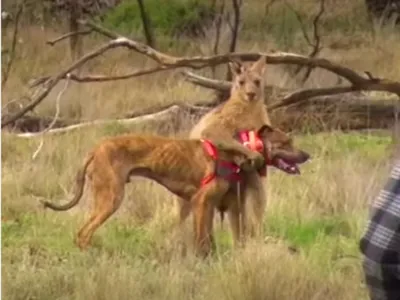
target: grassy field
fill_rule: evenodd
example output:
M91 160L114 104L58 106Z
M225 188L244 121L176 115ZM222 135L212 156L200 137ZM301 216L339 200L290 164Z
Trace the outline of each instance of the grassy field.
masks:
M34 161L31 157L41 140L19 138L2 131L2 289L4 299L209 299L255 299L344 300L367 299L361 271L358 241L365 224L369 205L387 176L391 141L389 137L335 132L297 136L294 141L314 158L302 167L302 176L289 176L272 169L267 180L268 204L265 222L265 243L250 242L244 249L233 250L227 221L221 229L218 219L216 228L218 251L208 262L202 262L190 255L182 258L179 251L182 243L191 244L190 221L184 234L177 234L173 229L177 221L176 199L163 188L148 180L136 180L128 185L123 206L96 234L91 250L82 254L73 243L73 238L88 210L89 190L75 209L62 213L42 210L39 199L63 200L67 198L75 172L82 162L85 153L103 137L124 132L154 131L154 127L143 128L109 126L87 129L58 136L45 137L43 149ZM177 72L167 72L131 80L98 84L71 84L61 100L61 117L83 119L112 118L128 112L175 102L190 102L211 99L212 93L184 82ZM400 59L398 34L388 29L374 29L368 24L361 0L351 1L328 1L322 29L324 50L321 55L360 70L368 70L377 75L400 80ZM65 42L50 48L44 42L61 34L61 29L45 28L31 25L21 31L16 61L8 83L2 90L3 106L26 90L25 85L30 79L55 72L70 62ZM266 51L273 49L305 53L309 51L296 22L296 18L280 5L272 6L266 18L264 9L253 0L245 3L242 34L237 51ZM87 73L123 74L135 68L149 67L152 63L135 54L118 49L89 64L83 71ZM210 54L210 42L206 40L183 40L163 47L163 51L177 55ZM294 88L295 84L283 67L269 66L266 77L270 84ZM36 114L51 116L55 113L54 98L63 87L62 82L36 110ZM318 9L315 1L290 1L309 21ZM328 85L336 82L335 78L322 71L317 73L308 81L310 85ZM85 39L85 48L90 49L101 43L99 37ZM18 109L17 103L12 103L6 108L12 112ZM7 46L11 35L9 31L4 41ZM288 246L296 248L296 253L288 252Z

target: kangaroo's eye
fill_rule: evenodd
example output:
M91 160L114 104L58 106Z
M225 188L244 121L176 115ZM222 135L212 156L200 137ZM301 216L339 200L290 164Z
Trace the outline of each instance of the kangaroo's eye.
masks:
M239 85L242 85L240 86L244 85L245 81L244 80L240 80L239 83Z
M254 79L254 83L256 86L260 86L260 80L256 79L255 81Z

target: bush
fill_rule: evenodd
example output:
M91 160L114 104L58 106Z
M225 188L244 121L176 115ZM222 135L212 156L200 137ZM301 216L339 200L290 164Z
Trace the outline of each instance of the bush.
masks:
M152 26L156 34L171 35L177 36L184 35L195 36L204 35L204 28L209 25L214 18L215 14L215 9L213 5L204 1L192 0L170 0L166 1L152 0L145 0L145 8L150 20ZM143 29L140 13L137 1L124 1L114 9L106 14L103 21L104 25L110 28L123 32L130 32Z

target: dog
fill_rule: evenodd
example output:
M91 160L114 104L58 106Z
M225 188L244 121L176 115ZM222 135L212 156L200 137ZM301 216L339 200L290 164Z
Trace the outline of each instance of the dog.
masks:
M67 204L59 205L46 201L41 201L45 207L58 211L68 210L77 204L82 196L84 188L86 176L89 178L94 199L94 206L90 217L79 231L75 241L79 248L83 250L87 248L96 229L104 223L119 207L123 199L125 183L129 182L132 176L141 176L154 180L185 201L192 201L192 198L200 199L217 197L226 192L222 187L225 181L238 176L239 172L261 167L265 163L264 158L261 154L247 150L243 152L241 148L224 142L214 142L210 140L191 140L175 139L157 136L131 135L122 135L104 140L88 154L81 169L77 172L73 199ZM213 175L219 166L229 167L232 172L229 176L214 178ZM196 234L204 234L205 216L200 214L197 221ZM215 182L206 185L201 183L210 179Z

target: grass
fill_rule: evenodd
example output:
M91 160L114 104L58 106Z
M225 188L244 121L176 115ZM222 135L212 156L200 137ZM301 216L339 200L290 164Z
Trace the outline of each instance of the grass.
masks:
M312 154L312 160L303 166L301 176L288 176L276 170L271 170L267 181L268 205L265 221L265 242L250 242L244 249L233 249L227 222L221 226L216 219L217 253L207 262L200 261L189 254L183 258L180 254L182 243L191 244L191 221L187 222L187 230L180 234L173 230L177 220L176 199L163 188L147 180L137 180L127 186L125 200L119 211L97 232L91 249L83 254L73 244L74 236L87 213L90 193L86 192L79 206L64 213L42 210L38 199L66 199L74 175L86 152L103 137L128 132L156 131L155 126L139 127L110 125L89 128L59 136L46 136L42 150L34 161L31 157L40 141L36 139L22 139L2 131L2 291L5 299L226 299L313 299L342 300L367 299L361 269L358 241L365 225L369 205L387 176L391 138L356 133L346 134L340 132L295 136L295 143ZM61 117L85 120L116 117L126 113L175 102L192 102L211 99L212 93L184 82L176 72L166 72L129 80L98 84L71 84L61 101ZM324 49L321 55L362 71L368 70L375 75L400 80L400 70L392 67L400 64L400 54L392 49L400 48L400 39L392 30L366 27L366 15L361 1L342 0L339 6L338 1L326 1L327 12L323 20L322 34ZM266 51L276 48L305 54L310 50L299 31L298 20L277 1L267 14L261 1L248 0L243 7L243 26L237 51ZM27 91L26 84L31 78L53 73L70 63L65 42L49 48L44 42L61 34L61 28L47 28L31 25L22 29L13 71L7 84L2 90L3 105ZM81 72L97 74L124 74L135 68L150 67L153 63L136 54L120 49L116 49L88 64ZM185 39L164 45L161 50L176 55L210 54L212 44L209 39ZM296 88L296 83L282 66L269 66L266 78L270 84ZM62 87L62 82L33 113L40 115L54 115L54 99ZM311 20L317 9L315 2L290 0L292 4L306 20ZM323 71L316 71L307 85L320 86L335 84L336 78ZM86 50L92 49L103 41L98 37L86 37L84 44ZM230 41L223 32L221 53ZM8 45L12 32L6 32L3 44ZM6 107L10 111L16 111L19 106L14 103ZM288 246L296 248L298 253L288 252ZM209 36L216 34L210 29Z
M3 162L2 237L3 295L8 299L170 299L178 297L185 299L239 299L250 297L256 299L294 299L334 299L365 299L358 249L358 240L364 226L368 204L382 182L387 166L381 159L390 144L390 138L334 133L302 136L296 139L297 144L311 153L314 159L302 167L302 176L291 177L272 169L268 181L268 207L265 222L266 243L251 242L245 249L233 249L227 223L216 226L218 250L208 263L200 261L190 255L184 258L180 256L180 244L185 243L191 248L190 221L183 235L175 234L173 229L177 219L176 200L161 187L146 180L140 180L128 185L124 203L116 215L97 231L91 250L82 254L73 243L73 238L86 213L90 193L86 193L80 204L69 212L63 213L42 210L38 202L39 198L58 199L65 198L65 190L69 190L73 176L85 152L103 136L119 134L104 128L95 130L46 138L43 150L34 163L25 164L37 145L35 141L14 138L3 133ZM288 250L288 245L296 248L298 252L292 255ZM68 148L68 152L59 150Z

